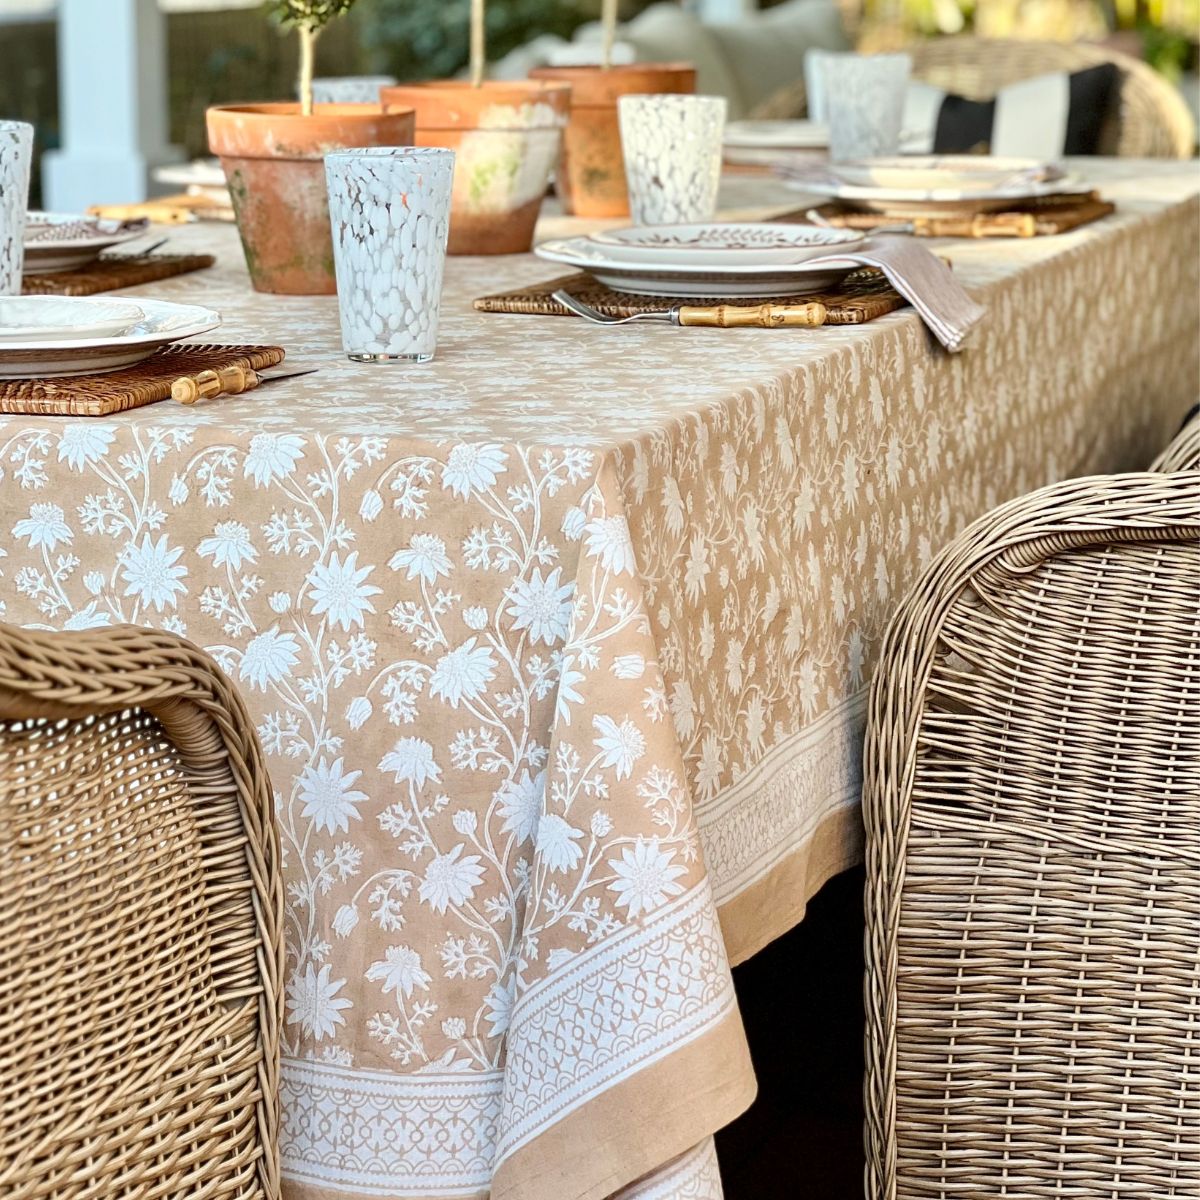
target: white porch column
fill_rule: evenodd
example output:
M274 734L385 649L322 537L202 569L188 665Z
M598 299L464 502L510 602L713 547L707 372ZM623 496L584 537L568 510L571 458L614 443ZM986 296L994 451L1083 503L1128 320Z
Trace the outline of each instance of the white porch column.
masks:
M61 149L44 155L43 180L47 206L52 210L79 211L94 203L135 203L146 198L151 168L181 158L181 152L167 144L168 113L165 20L155 0L58 0L58 47Z

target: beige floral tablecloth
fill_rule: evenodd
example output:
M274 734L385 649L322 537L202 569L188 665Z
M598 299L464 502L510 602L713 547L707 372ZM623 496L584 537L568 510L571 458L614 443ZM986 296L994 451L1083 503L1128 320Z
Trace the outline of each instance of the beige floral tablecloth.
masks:
M912 313L820 332L590 328L565 318L474 315L471 297L554 274L532 258L451 261L438 361L427 367L358 367L339 358L335 301L252 295L229 229L173 232L172 247L216 249L220 267L146 290L219 307L229 340L281 342L319 374L190 410L164 403L113 419L0 418L0 588L7 621L60 629L130 621L177 630L209 650L244 691L270 760L286 857L288 933L282 1154L289 1195L585 1200L712 1200L721 1193L710 1135L746 1107L755 1089L728 968L800 920L808 896L859 857L858 762L864 691L884 622L934 550L997 502L1067 476L1142 466L1194 399L1197 375L1196 175L1191 165L1099 164L1120 214L1062 239L951 245L955 270L990 312L969 350L953 359L936 349Z

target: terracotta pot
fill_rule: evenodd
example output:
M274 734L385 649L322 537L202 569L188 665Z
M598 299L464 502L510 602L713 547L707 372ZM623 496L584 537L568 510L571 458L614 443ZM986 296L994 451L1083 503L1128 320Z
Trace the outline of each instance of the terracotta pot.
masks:
M695 68L684 63L638 63L604 68L597 66L542 67L529 71L532 79L570 83L572 91L570 120L564 135L563 161L557 176L557 188L567 212L586 217L616 217L629 215L629 208L617 112L617 99L624 94L693 93L695 89Z
M524 81L486 82L478 88L465 81L434 81L383 88L380 96L386 112L398 107L415 109L417 145L448 147L456 152L448 252L452 254L499 254L529 251L540 207L561 148L562 129L567 119L570 91L565 84Z
M312 116L303 116L295 102L211 107L206 114L210 150L220 158L228 182L252 284L258 291L292 294L333 294L336 290L323 158L327 151L352 147L413 145L414 113L396 106L386 115L377 104L318 104Z

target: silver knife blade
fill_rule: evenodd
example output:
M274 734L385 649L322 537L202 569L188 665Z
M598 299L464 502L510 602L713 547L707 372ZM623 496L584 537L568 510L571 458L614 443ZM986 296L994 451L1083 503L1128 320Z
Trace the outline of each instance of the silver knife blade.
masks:
M259 386L292 378L303 376L316 372L319 368L315 367L306 367L283 371L256 371Z

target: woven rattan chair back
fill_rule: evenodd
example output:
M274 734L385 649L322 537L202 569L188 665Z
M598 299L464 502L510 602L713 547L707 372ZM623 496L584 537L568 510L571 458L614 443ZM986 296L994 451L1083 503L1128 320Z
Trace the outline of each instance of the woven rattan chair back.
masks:
M1190 158L1196 147L1196 126L1181 94L1144 62L1105 47L1083 44L957 36L926 39L904 47L913 56L913 78L973 99L992 99L1002 87L1043 74L1078 71L1105 62L1115 63L1120 70L1120 88L1115 110L1102 132L1098 153L1111 156L1161 158ZM757 119L782 119L800 117L808 111L803 79L799 79L769 97L750 114Z
M277 1090L281 938L281 883L269 785L251 722L228 682L207 657L179 637L128 628L45 635L0 625L0 1012L0 1195L7 1200L175 1200L272 1200L279 1195Z
M1200 413L1196 413L1188 419L1175 437L1153 463L1150 469L1159 472L1187 471L1200 470Z
M1128 157L1189 158L1195 150L1195 125L1182 95L1147 64L1110 48L1086 44L961 36L922 40L906 48L913 56L913 76L943 89L977 99L991 99L1004 86L1043 74L1076 71L1110 61L1120 70L1120 89L1117 110L1102 134L1100 154Z
M889 628L874 685L867 735L864 812L867 829L867 1194L872 1200L922 1197L1192 1198L1200 1188L1200 472L1106 477L1054 486L997 510L955 541L932 565Z

